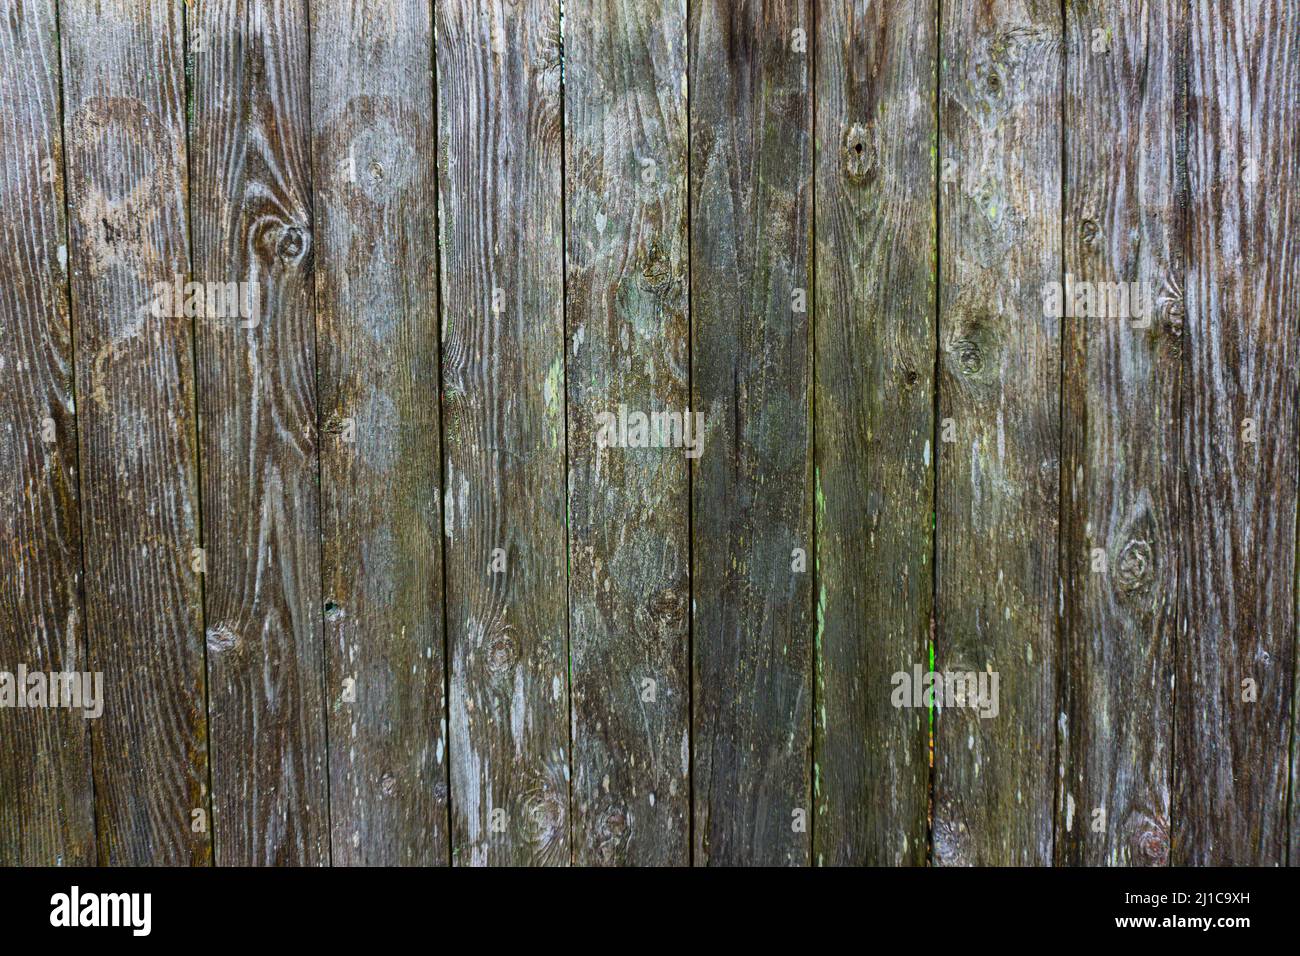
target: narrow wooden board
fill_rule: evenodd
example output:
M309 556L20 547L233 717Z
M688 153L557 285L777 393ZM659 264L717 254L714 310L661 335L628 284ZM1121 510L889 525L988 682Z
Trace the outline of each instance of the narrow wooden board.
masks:
M803 0L724 2L706 0L690 7L690 49L692 402L707 417L702 454L693 467L693 723L694 863L699 864L807 864L811 857L811 773L813 630L811 276L813 17Z
M815 859L818 864L920 865L926 862L929 788L929 717L926 709L892 707L892 675L928 663L933 590L934 432L934 375L937 262L935 163L936 150L937 2L922 0L883 4L859 0L838 0L820 5L817 36L816 293L816 481L818 629L815 770Z
M104 714L92 727L99 861L103 864L201 865L211 860L201 574L191 317L153 313L157 285L188 279L189 263L183 3L72 0L60 5L70 230L69 259L75 333L86 609L91 670L104 672Z
M657 447L622 447L608 417L687 412L689 399L686 18L682 0L590 0L565 6L565 161L570 611L571 615L574 857L578 864L685 865L689 858L689 463L686 428L649 438Z
M1266 0L1226 0L1215 4L1191 4L1188 84L1186 349L1182 413L1183 516L1180 529L1182 569L1175 720L1172 862L1178 865L1278 865L1287 851L1287 787L1296 629L1295 614L1298 354L1300 350L1300 290L1295 233L1300 220L1300 124L1296 104L1300 65L1295 7Z
M215 860L218 865L311 865L329 862L329 848L321 598L314 320L311 233L312 217L307 14L304 0L206 0L189 8L188 49L193 71L190 139L194 282L239 285L235 306L196 320L196 365L207 572L205 583Z
M313 0L310 11L318 379L322 431L320 449L332 856L335 864L442 865L449 860L439 444L435 140L432 23L429 0Z
M0 404L4 411L0 434L0 653L0 670L14 675L21 663L30 672L86 672L84 614L81 597L81 563L72 336L69 305L57 18L54 0L0 2L0 98L5 118L0 140ZM0 866L93 865L96 856L89 725L84 710L4 708L0 718Z
M563 223L560 10L555 0L448 0L437 4L442 335L448 636L451 657L452 829L456 864L564 864L570 862L568 680L565 561L565 379L563 321Z
M936 864L1049 864L1053 858L1053 806L1056 773L1058 566L1061 323L1043 313L1042 284L1060 279L1062 12L1057 0L956 0L942 5L940 95L940 192L939 453L937 479L937 586L935 670L998 675L997 694L977 707L948 707L937 715L932 855Z
M1062 570L1065 586L1059 791L1056 802L1056 862L1088 865L1167 865L1169 853L1174 650L1178 572L1178 423L1183 287L1181 129L1185 17L1178 3L1139 0L1098 0L1068 7L1065 106L1065 273L1072 278L1061 299L1080 307L1064 319Z

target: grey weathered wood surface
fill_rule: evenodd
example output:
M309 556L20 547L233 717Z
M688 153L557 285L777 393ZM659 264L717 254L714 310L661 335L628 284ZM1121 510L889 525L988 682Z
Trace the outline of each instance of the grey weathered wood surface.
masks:
M189 276L186 95L183 3L158 0L146 3L70 1L59 5L76 371L85 601L90 670L104 672L104 713L92 726L99 861L108 864L202 864L211 859L201 575L195 549L201 548L191 318L152 315L155 284Z
M85 618L81 595L81 556L72 340L68 292L63 149L55 3L6 0L0 4L0 94L5 119L0 138L0 408L0 594L0 667L11 671L22 661L32 670L85 670ZM93 864L96 853L88 723L80 713L0 710L0 865Z
M694 863L806 864L811 858L812 554L811 300L796 312L795 289L811 297L813 19L808 5L800 1L704 2L690 8L691 288L692 403L706 414L703 454L693 472L693 731ZM795 571L796 548L806 554L806 570ZM795 30L803 33L805 50L798 51Z
M1297 354L1300 302L1294 231L1300 217L1296 178L1300 170L1300 57L1296 6L1267 0L1233 0L1223 3L1190 5L1188 40L1186 342L1180 422L1183 486L1179 651L1176 667L1172 856L1176 864L1261 864L1281 862L1287 846L1288 763L1295 653L1297 441ZM1245 681L1253 681L1255 700L1249 701ZM1248 418L1254 425L1253 442L1245 430Z
M571 857L566 569L564 289L560 8L554 0L450 0L437 4L443 405L445 454L447 617L450 654L452 823L454 861L459 864L567 864Z
M315 0L310 4L312 149L321 479L323 615L325 622L332 854L335 864L446 864L449 851L439 443L435 133L432 24L429 0Z
M935 357L937 4L931 0L912 0L888 5L857 0L818 4L816 145L816 518L817 630L815 856L818 864L914 864L926 861L929 765L928 715L925 710L892 708L890 675L927 663L933 595L933 397Z
M568 396L569 584L572 696L574 861L579 864L684 865L689 861L689 461L683 448L598 448L602 414L684 412L689 401L686 19L682 1L603 0L566 5L565 64L566 355Z
M1060 444L1060 321L1043 315L1041 284L1059 277L1061 262L1061 6L1054 0L962 0L942 5L939 162L955 161L953 181L940 184L939 451L937 462L936 669L999 673L999 715L982 720L973 709L949 709L937 716L933 822L934 862L941 864L1046 864L1053 859L1053 803L1056 776L1058 479ZM953 441L944 441L945 420L950 418Z
M1174 701L1171 688L1178 587L1178 424L1183 288L1182 139L1185 15L1179 3L1102 0L1068 7L1066 26L1064 271L1083 283L1138 283L1148 315L1066 318L1063 395L1062 572L1065 598L1060 735L1061 776L1056 804L1057 860L1062 863L1164 865L1169 861L1171 756Z
M250 316L209 316L196 322L196 365L205 546L208 558L205 585L215 862L219 865L318 864L329 862L321 592L311 221L309 72L306 4L300 0L211 0L189 7L187 38L192 71L190 138L194 281L249 284L257 290Z
M1280 863L1300 845L1296 735L1297 213L1300 12L1281 0L1077 0L652 0L362 0L0 0L0 584L0 681L18 666L104 671L105 715L0 708L0 863L645 864ZM999 672L999 716L892 706L893 673L933 667ZM598 448L596 414L703 412L703 458L672 448ZM151 314L155 282L255 282L257 321ZM1139 282L1152 320L1044 316L1044 283Z

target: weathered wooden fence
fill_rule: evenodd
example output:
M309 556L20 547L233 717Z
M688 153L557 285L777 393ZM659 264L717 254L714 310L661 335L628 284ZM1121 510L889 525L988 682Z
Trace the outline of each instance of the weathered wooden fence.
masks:
M0 862L136 864L1276 864L1300 861L1295 656L1300 220L1300 8L1291 0L14 0L0 3Z

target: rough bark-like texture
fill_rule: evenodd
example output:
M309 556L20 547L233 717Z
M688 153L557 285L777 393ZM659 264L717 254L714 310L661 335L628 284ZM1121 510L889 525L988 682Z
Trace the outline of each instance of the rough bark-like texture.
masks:
M1059 723L1061 772L1056 807L1056 858L1063 864L1165 865L1169 859L1169 803L1173 717L1172 675L1177 584L1178 433L1180 342L1182 327L1182 152L1183 5L1165 0L1097 0L1068 7L1065 107L1065 273L1071 277L1077 315L1065 318L1062 574L1065 594L1062 718ZM1114 295L1121 282L1128 299Z
M1294 5L1273 0L1227 0L1190 6L1187 137L1188 207L1185 359L1182 407L1182 578L1177 663L1173 861L1177 864L1275 864L1283 861L1287 842L1287 779L1295 638L1295 552L1297 473L1297 356L1300 339L1300 290L1295 243L1300 214L1295 181L1300 172L1300 30Z
M64 178L55 0L0 1L0 106L5 118L0 140L0 405L0 670L13 673L21 663L31 671L86 671L82 599L72 341L68 297ZM89 723L80 711L0 709L0 865L94 864L95 850Z
M1053 859L1057 672L1060 321L1043 313L1042 283L1060 279L1061 168L1060 85L1062 45L1061 7L1055 0L959 0L942 5L939 162L956 164L940 184L940 434L937 482L937 670L998 674L997 716L982 719L991 706L947 708L937 715L933 836L936 864L1047 864Z
M306 4L300 0L207 0L191 7L187 42L193 70L190 140L194 281L202 283L247 283L237 293L240 310L202 317L196 321L196 367L207 571L205 587L215 860L218 865L321 864L329 861L321 595L310 183L310 122Z
M565 379L563 321L563 226L560 10L555 0L446 0L437 4L445 468L448 637L451 657L451 765L454 855L459 864L562 864L570 862L567 620L565 570Z
M183 3L162 0L140 3L71 0L60 5L70 226L69 258L75 333L86 605L90 670L104 672L104 713L91 729L101 864L201 864L211 860L205 699L200 538L192 363L192 319L154 303L158 285L189 277Z
M690 10L692 405L707 415L702 455L693 471L693 680L694 862L698 864L806 864L811 858L812 571L811 268L813 18L802 0L723 2L704 0Z
M567 346L570 588L572 683L574 858L580 864L685 865L689 858L689 501L687 449L672 444L672 434L649 436L664 447L609 447L601 415L684 413L689 398L687 176L686 18L683 0L600 0L566 5L565 33Z
M432 24L429 0L312 0L310 13L316 287L324 593L332 851L335 864L444 864L449 860L439 448L435 137Z
M927 663L933 595L933 427L936 271L935 188L937 4L932 0L883 3L864 0L837 0L820 4L817 37L816 292L816 477L818 649L815 766L815 859L818 864L922 865L926 860L929 771L928 714L924 709L891 707L891 675Z

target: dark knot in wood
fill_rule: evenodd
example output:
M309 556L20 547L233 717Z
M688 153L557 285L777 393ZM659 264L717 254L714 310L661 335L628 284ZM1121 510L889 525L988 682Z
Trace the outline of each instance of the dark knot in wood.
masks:
M1136 848L1141 857L1150 862L1162 866L1168 864L1170 852L1169 841L1165 828L1154 822L1148 820L1138 832L1135 839Z
M514 660L516 652L515 643L508 634L501 633L494 636L489 643L487 657L487 664L489 671L499 674L508 670L511 666Z
M523 815L523 825L526 830L524 836L530 842L545 848L561 840L566 823L566 800L553 790L546 789L530 793L525 800L525 811Z
M1150 545L1145 540L1131 540L1121 550L1117 567L1117 579L1119 587L1126 592L1136 591L1146 586L1154 576L1154 561Z
M958 367L963 374L970 376L978 375L982 371L984 364L984 359L981 347L978 342L970 339L962 339L955 343L954 350L958 359Z
M303 231L295 227L290 226L283 230L277 244L277 255L282 262L291 264L300 260L307 248L307 239Z
M227 625L223 623L209 628L206 635L206 641L209 652L218 653L229 651L237 647L239 640L238 635Z
M874 149L867 128L856 123L845 130L841 152L841 163L844 176L852 182L860 182L864 180L875 161Z

